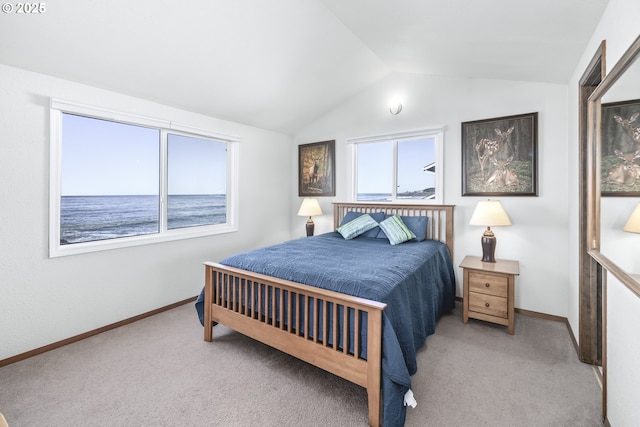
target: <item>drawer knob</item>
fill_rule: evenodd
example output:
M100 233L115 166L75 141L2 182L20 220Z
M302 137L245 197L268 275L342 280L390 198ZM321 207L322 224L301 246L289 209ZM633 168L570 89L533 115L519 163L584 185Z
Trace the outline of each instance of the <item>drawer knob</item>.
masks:
M490 287L490 283L485 283L485 287L489 288Z
M485 303L485 307L489 308L488 307L491 305L489 303Z

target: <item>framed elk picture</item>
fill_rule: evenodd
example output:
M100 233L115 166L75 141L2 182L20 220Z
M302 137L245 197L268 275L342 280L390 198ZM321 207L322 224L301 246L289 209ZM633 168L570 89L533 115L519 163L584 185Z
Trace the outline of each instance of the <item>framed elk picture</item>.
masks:
M462 123L462 196L537 196L537 126L538 112Z
M315 197L320 196L335 196L335 140L299 145L299 157L298 155L299 173L298 184L300 197L307 196Z
M602 197L611 196L621 196L636 197L640 196L640 100L634 100L621 102L602 104L601 124L600 128L601 136L601 193Z

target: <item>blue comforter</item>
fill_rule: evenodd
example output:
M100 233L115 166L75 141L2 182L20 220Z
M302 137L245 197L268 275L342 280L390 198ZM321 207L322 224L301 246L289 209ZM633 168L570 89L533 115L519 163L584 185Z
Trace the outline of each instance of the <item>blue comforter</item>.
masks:
M362 237L345 241L339 233L332 232L308 238L298 239L226 258L222 264L355 296L386 303L387 307L383 313L383 349L382 372L383 424L387 427L404 425L406 410L403 401L404 395L411 386L410 376L417 371L416 353L428 336L434 333L437 319L444 313L453 309L455 302L455 275L447 247L443 243L427 240L420 242L412 241L398 245L390 245L387 239L366 238ZM204 289L195 303L201 323L204 323L203 307Z

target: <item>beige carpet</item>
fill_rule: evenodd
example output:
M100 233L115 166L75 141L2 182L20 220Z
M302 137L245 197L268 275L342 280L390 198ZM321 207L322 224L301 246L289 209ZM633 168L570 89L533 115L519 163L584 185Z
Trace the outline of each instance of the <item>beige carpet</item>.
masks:
M215 327L215 343L205 343L192 303L138 322L0 369L0 409L11 427L104 426L367 426L366 391L361 388L220 326ZM601 392L592 368L578 361L565 324L517 315L515 336L508 335L505 328L473 320L466 326L461 321L461 308L459 304L454 312L439 321L436 333L419 352L419 371L412 379L418 408L408 410L406 426L600 426Z

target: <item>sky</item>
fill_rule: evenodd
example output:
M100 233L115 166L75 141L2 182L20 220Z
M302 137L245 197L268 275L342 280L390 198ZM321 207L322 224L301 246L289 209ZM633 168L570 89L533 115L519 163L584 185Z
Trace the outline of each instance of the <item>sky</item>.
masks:
M160 130L84 117L65 113L63 117L62 169L61 194L65 196L108 195L159 195L160 165ZM173 134L168 135L168 194L226 194L225 144L205 139ZM358 193L390 193L393 180L393 141L358 144ZM401 166L398 171L398 192L413 191L435 186L435 179L432 173L424 172L422 168L435 160L435 143L431 137L413 140L403 140L398 142L398 159Z
M358 144L357 160L358 164L358 193L390 193L393 180L393 144L391 140L382 142ZM399 141L398 150L398 162L401 166L398 171L398 192L422 190L426 188L435 186L435 174L423 171L423 167L435 161L435 142L433 138L423 138L421 139Z
M177 194L226 194L226 153L226 144L205 139L170 134L168 141L168 191L170 195Z
M160 130L83 117L64 113L62 124L63 128L61 190L62 196L81 195L159 195L160 169ZM168 144L168 178L169 194L226 194L225 144L209 140L170 134Z

